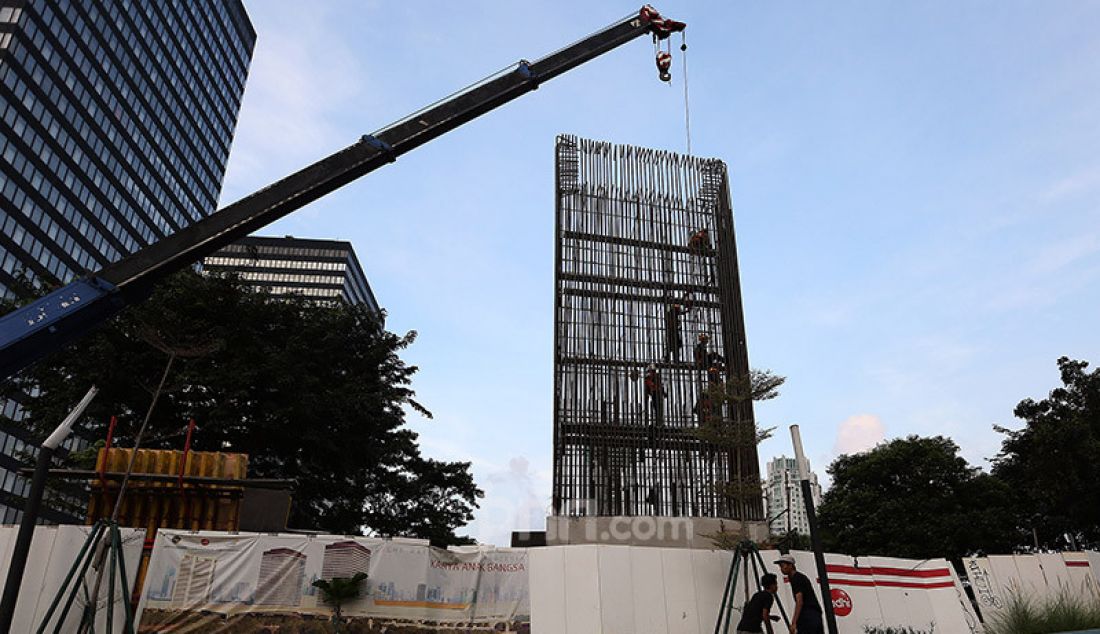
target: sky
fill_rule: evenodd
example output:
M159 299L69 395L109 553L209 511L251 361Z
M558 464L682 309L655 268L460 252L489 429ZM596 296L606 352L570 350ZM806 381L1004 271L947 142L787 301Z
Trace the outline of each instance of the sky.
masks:
M789 378L779 399L756 405L757 420L777 433L758 448L762 461L792 451L788 425L799 423L808 459L820 476L835 457L909 434L950 436L973 465L986 467L1001 445L993 426L1019 427L1012 410L1022 398L1041 398L1058 384L1058 356L1100 362L1100 44L1100 2L983 0L963 2L680 2L658 3L663 14L688 23L686 55L692 154L723 159L730 171L750 361ZM476 520L461 531L483 542L507 545L511 530L541 528L548 511L551 481L554 138L558 133L686 152L684 60L675 39L672 85L658 82L649 40L633 41L460 128L270 226L259 234L351 240L394 333L416 330L420 336L403 358L420 369L412 385L435 419L408 417L426 456L468 462L485 495ZM225 205L521 58L535 60L637 9L631 2L414 2L245 0L259 36L221 197Z

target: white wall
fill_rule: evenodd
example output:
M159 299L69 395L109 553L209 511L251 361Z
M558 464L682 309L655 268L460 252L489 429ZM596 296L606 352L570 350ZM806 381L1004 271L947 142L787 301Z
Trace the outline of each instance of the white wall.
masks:
M35 530L12 625L11 632L35 632L41 622L75 560L92 527L67 525L63 526L38 526ZM122 528L121 533L128 582L133 585L142 549L144 529ZM6 578L19 526L0 526L0 584ZM129 602L131 588L121 591L116 579L116 599L114 603L114 632L122 632L124 621L122 598ZM84 604L78 595L61 631L75 633ZM106 610L101 608L97 617L96 632L106 632ZM107 580L105 573L100 593L102 607L106 605ZM86 578L90 588L94 580L94 572L89 568ZM55 626L61 604L51 621Z
M731 552L604 545L585 545L530 549L530 575L532 630L537 634L628 634L637 633L704 634L713 633L732 558ZM862 634L864 626L898 626L956 634L979 631L977 619L951 566L944 559L921 561L874 557L855 558L830 554L826 556L834 597L851 609L837 620L841 634ZM735 626L746 598L755 590L755 577L762 573L758 566L738 573L730 625ZM794 552L798 567L812 579L817 580L812 553ZM763 572L772 572L783 578L774 562L779 553L772 551L762 552ZM777 597L789 615L793 604L789 584L783 580Z

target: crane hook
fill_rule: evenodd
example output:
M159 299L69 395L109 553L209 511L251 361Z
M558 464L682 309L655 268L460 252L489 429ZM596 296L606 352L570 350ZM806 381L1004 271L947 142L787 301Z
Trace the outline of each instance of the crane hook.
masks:
M659 80L666 82L671 82L671 76L670 69L672 61L672 56L670 52L661 50L658 50L656 57L656 65L659 72Z

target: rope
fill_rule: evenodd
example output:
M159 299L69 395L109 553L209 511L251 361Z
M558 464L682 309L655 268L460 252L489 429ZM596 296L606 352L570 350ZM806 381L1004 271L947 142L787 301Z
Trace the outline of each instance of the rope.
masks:
M683 74L684 96L685 128L687 154L691 156L691 140L690 119L689 96L689 90L687 66L687 55L686 34L681 32L682 43L681 45Z

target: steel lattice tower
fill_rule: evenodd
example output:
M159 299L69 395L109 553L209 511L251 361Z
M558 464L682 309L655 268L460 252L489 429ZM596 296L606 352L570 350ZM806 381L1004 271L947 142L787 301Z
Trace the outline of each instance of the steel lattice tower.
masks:
M756 498L738 502L715 491L714 482L760 482L756 447L724 450L697 437L698 406L707 386L709 363L697 364L694 347L701 332L709 336L704 352L723 357L723 380L747 379L749 370L727 170L723 161L684 156L668 152L560 136L556 145L556 224L553 514L557 515L686 516L763 520L762 503ZM655 365L665 392L658 402L646 395L645 379L650 363ZM722 408L721 416L752 424L751 400ZM708 231L707 247L689 241L701 228Z

